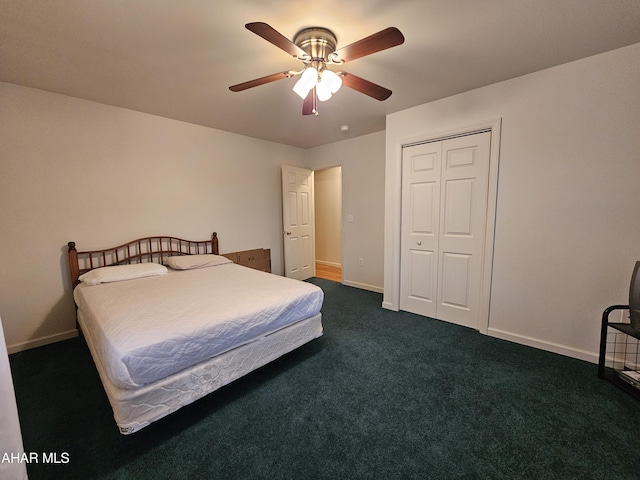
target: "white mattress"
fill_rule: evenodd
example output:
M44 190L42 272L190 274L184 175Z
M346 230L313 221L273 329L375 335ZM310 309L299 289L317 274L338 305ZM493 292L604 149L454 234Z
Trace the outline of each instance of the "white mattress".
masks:
M114 387L121 389L133 389L155 382L210 358L262 337L301 320L318 315L323 301L323 291L317 286L232 264L184 271L171 271L166 275L91 286L81 284L74 290L74 297L83 321L83 328L91 332L93 354L100 357L105 376Z

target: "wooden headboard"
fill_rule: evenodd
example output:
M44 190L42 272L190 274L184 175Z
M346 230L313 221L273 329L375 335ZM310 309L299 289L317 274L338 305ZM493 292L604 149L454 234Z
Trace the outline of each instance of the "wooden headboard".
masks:
M78 285L80 275L92 269L107 266L137 263L147 263L151 262L162 263L165 257L177 255L210 254L219 254L219 250L217 233L214 232L210 240L197 241L185 240L179 238L166 236L156 236L140 238L119 246L101 250L77 252L75 242L68 242L68 250L69 264L72 284L73 288Z

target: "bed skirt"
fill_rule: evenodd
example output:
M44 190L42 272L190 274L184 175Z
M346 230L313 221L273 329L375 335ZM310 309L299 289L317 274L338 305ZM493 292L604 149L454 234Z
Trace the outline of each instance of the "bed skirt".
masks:
M153 422L164 417L285 354L322 335L321 313L286 327L179 372L159 381L134 389L123 389L115 386L110 382L98 357L95 353L89 330L84 327L82 315L78 310L78 320L113 410L115 421L121 433L127 435L138 431Z

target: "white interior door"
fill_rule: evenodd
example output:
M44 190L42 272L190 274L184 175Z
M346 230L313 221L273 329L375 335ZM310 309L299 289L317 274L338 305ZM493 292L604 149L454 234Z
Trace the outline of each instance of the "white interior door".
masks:
M403 153L401 284L400 309L478 329L480 295L483 278L485 238L491 133L485 132L404 148Z
M313 172L302 168L287 166L282 166L282 194L284 238L284 264L286 277L304 280L315 275L313 231Z

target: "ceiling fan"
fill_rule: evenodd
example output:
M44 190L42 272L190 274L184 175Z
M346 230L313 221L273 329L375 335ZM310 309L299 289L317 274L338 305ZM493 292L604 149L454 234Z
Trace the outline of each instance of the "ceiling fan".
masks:
M277 73L228 87L231 91L238 92L275 81L301 75L293 90L303 99L302 115L318 115L317 102L327 100L344 85L380 101L386 100L392 93L389 89L344 71L333 72L327 65L339 65L404 43L403 34L395 27L389 27L349 45L336 50L337 42L335 34L326 28L318 27L305 28L297 33L292 41L285 37L268 24L261 22L253 22L245 25L246 28L304 63L304 67L298 71L291 70Z

